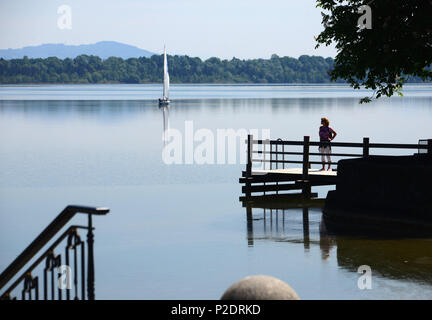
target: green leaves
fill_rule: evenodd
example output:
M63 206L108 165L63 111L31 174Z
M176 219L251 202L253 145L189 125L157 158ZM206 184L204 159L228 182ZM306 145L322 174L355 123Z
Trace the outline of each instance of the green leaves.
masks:
M391 96L395 93L402 95L402 87L407 78L426 81L432 80L432 74L430 66L432 62L432 0L382 0L378 1L342 0L317 0L317 6L326 11L323 15L323 22L324 29L316 39L316 46L334 44L338 50L334 66L330 73L331 80L344 79L355 89L363 87L376 90L375 99L384 96ZM367 3L371 9L372 29L360 29L357 25L361 15L357 9ZM360 103L370 102L372 98L363 98Z
M367 97L363 97L365 98L361 98L359 102L360 104L367 103L371 102L372 101L371 98Z

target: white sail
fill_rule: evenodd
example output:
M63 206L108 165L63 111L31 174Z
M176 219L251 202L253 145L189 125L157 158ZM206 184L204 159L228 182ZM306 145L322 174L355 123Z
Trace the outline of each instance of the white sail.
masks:
M166 49L164 46L164 81L163 94L163 98L164 100L168 100L169 98L169 77L167 59L166 53Z

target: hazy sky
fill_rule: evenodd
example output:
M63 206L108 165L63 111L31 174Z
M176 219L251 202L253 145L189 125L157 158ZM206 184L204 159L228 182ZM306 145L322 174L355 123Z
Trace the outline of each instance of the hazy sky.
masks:
M283 56L297 57L303 54L329 56L335 57L336 52L334 47L314 49L315 43L314 37L322 31L320 10L316 8L316 0L140 0L40 0L0 0L0 49L15 48L46 43L85 44L101 41L116 41L136 46L157 53L161 53L166 42L168 54L184 54L206 58L213 56L224 58L268 58L274 53ZM58 29L57 22L59 16L57 10L60 5L69 5L72 13L72 29Z

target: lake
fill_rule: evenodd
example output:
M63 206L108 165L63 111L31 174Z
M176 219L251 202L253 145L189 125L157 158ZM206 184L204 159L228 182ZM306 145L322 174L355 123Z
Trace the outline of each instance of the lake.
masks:
M417 143L419 139L432 138L432 85L410 85L405 88L403 97L383 98L368 104L358 104L359 99L372 93L366 90L356 91L341 85L172 85L169 111L163 113L156 101L162 91L159 85L25 85L0 87L0 272L69 204L110 207L111 211L107 216L94 218L95 234L96 299L218 299L232 283L248 275L263 274L279 278L291 285L302 299L432 299L432 239L380 239L333 236L326 233L321 211L315 208L309 212L309 241L304 240L301 209L287 210L283 213L266 210L267 218L272 214L272 224L263 220L263 210L254 210L253 234L248 233L246 211L238 200L242 190L238 180L245 167L239 160L232 164L213 164L183 163L167 165L162 158L164 125L177 130L185 137L186 123L192 124L195 131L205 129L216 135L218 129L244 129L269 130L272 139L302 140L305 134L316 140L321 117L326 116L338 134L336 141L361 142L363 137L370 137L371 142ZM370 265L372 272L372 290L360 290L357 285L360 274L356 272L360 265ZM320 197L325 197L329 187L316 188ZM76 217L74 223L85 223L84 217Z

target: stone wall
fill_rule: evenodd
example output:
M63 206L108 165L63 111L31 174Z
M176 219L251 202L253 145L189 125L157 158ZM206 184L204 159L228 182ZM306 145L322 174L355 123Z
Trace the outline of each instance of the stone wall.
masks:
M412 156L370 156L365 158L340 160L338 166L336 190L328 193L324 213L330 215L334 212L341 212L345 215L352 214L386 218L393 218L423 221L432 221L432 156L427 154L417 154Z

